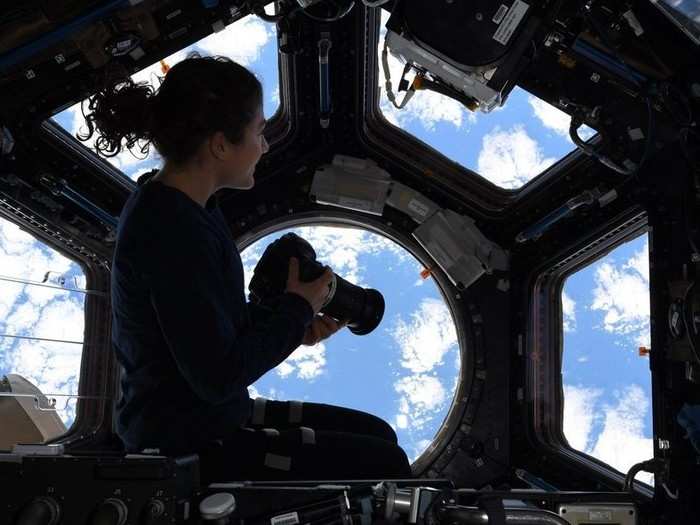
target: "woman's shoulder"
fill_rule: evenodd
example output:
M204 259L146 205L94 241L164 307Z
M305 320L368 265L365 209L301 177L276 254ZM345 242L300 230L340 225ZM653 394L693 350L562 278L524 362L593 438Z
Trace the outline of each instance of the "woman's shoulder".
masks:
M154 248L170 243L187 244L195 241L201 243L218 236L216 230L212 226L203 209L176 190L156 181L151 181L138 188L129 198L120 216L117 243L134 243L150 245Z

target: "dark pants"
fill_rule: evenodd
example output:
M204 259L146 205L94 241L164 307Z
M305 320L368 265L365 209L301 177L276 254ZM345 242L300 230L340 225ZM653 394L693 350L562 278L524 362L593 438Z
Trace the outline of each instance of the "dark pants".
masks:
M406 454L398 445L396 435L392 428L380 418L357 410L315 403L285 402L258 399L253 402L252 414L246 426L216 445L200 454L203 482L242 480L306 480L411 478L411 470Z

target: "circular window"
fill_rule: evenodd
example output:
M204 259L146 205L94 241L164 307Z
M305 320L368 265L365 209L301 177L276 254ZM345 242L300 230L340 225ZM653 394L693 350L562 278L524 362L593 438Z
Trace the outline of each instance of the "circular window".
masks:
M304 226L275 231L255 242L242 251L247 291L255 266L268 244L286 233L293 232L305 239L314 247L319 261L330 266L337 274L356 285L376 289L384 296L386 307L382 323L368 335L358 336L345 329L314 346L300 346L287 360L265 375L249 388L251 396L285 400L292 399L345 406L371 413L390 423L397 433L399 442L412 462L427 449L446 417L459 381L460 355L455 325L450 311L433 279L421 277L422 265L413 255L392 240L361 228L340 226Z

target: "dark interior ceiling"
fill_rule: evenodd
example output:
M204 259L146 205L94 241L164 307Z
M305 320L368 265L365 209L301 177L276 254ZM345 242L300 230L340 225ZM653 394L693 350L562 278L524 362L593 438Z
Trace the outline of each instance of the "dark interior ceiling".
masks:
M561 395L557 381L560 346L558 293L567 270L611 248L642 228L651 231L652 347L672 347L666 325L670 282L695 279L698 180L696 119L700 96L700 55L696 43L650 2L545 0L532 3L526 36L495 61L510 74L498 81L505 96L516 84L598 131L597 136L516 192L499 188L387 123L379 110L378 75L379 9L367 8L360 2L340 20L322 23L305 15L291 0L278 3L278 24L281 107L265 132L272 149L258 164L255 189L248 192L222 191L219 201L238 240L292 217L338 220L345 217L409 239L417 224L403 210L387 207L381 216L371 218L316 203L308 196L315 171L339 154L372 159L399 181L444 208L474 219L480 232L511 256L508 270L496 269L467 287L456 287L443 275L443 292L451 297L469 354L462 372L461 401L456 401L433 450L414 465L419 475L451 478L474 487L507 479L509 465L523 465L570 490L618 490L622 479L594 460L573 455L561 433ZM115 226L94 211L116 218L135 184L46 119L90 95L108 74L131 74L210 34L214 23L232 24L252 11L259 14L265 2L229 0L205 2L175 0L32 2L0 10L0 125L8 135L0 161L0 213L84 264L90 288L107 292ZM670 453L655 446L655 454L668 460L668 477L689 494L698 487L694 453L673 423L679 405L698 398L697 361L659 352L652 355L655 435L671 441ZM405 1L382 6L393 13L389 26L452 51L469 47L472 36L448 16L453 3ZM332 38L330 78L332 117L329 127L320 127L318 42L323 32ZM115 379L102 373L116 367L106 351L87 360L81 379L82 392L114 392ZM82 408L72 436L76 447L86 444L85 429L93 429L93 440L110 432L110 407L89 405ZM573 220L551 220L528 242L517 242L515 238L575 198L594 189L611 198L580 207ZM108 344L108 301L97 297L89 299L85 341L99 349ZM103 48L117 32L139 33L142 56L110 55ZM623 15L630 10L644 29L644 38L635 38L635 26ZM488 9L488 1L462 5L464 10ZM334 8L316 5L320 17ZM92 206L81 205L72 195L77 193ZM505 279L511 284L506 291L497 284ZM630 138L637 128L645 139ZM437 85L455 98L455 90Z

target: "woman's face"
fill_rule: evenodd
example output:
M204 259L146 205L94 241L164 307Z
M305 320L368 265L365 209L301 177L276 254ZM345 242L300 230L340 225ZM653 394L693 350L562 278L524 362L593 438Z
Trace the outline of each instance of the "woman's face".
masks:
M258 107L255 115L244 131L243 137L240 142L231 145L230 163L227 163L221 186L236 189L251 189L254 184L254 174L256 165L261 156L268 151L269 146L263 133L266 123L261 107Z

